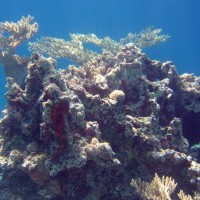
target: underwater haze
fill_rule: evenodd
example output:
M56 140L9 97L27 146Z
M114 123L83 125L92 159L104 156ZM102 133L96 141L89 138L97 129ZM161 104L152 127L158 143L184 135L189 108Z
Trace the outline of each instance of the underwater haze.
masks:
M39 31L30 41L34 41L42 36L48 36L60 38L69 39L69 33L94 33L101 38L108 36L117 41L121 38L126 36L128 32L137 33L149 26L153 26L156 28L162 28L163 34L167 34L171 36L167 42L144 50L150 58L163 61L171 60L175 65L179 73L194 73L199 76L200 38L200 28L199 24L200 14L200 1L196 0L150 0L98 0L49 0L41 0L43 1L31 0L27 1L21 0L0 0L0 21L18 21L23 16L32 15L39 24ZM5 100L4 96L5 90L5 77L1 67L0 92L1 98L0 107L1 111L5 105ZM19 47L20 55L29 55L32 53L27 50L27 41ZM63 62L58 60L58 68L66 68L68 63Z

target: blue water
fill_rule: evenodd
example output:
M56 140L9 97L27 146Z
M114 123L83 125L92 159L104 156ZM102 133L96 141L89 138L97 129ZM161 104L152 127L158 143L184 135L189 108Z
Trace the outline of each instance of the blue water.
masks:
M172 36L166 43L144 50L150 58L163 61L172 60L176 66L179 73L194 73L200 76L199 65L198 61L200 57L200 1L198 0L95 0L28 0L0 0L0 21L17 21L23 16L32 15L39 24L39 32L31 39L32 41L43 36L49 36L69 39L68 33L94 33L100 37L109 36L116 40L126 36L128 32L138 32L148 26L153 26L156 28L162 28L164 32ZM5 79L1 67L0 88L0 110L2 110L6 103L4 96L5 90ZM27 43L24 43L17 52L21 55L31 55L27 48ZM66 68L67 63L59 61L59 68Z

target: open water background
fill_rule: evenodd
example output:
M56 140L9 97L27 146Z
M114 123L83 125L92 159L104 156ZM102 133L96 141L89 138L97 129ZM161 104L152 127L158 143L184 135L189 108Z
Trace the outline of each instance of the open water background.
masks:
M101 38L108 36L117 41L121 38L126 36L130 32L134 33L139 32L149 26L153 26L156 28L162 28L164 34L169 34L171 37L167 42L144 50L150 58L163 61L171 60L175 64L179 74L186 73L193 73L200 76L200 65L199 61L200 57L200 0L0 0L0 21L18 21L23 16L32 15L39 24L39 32L30 40L33 41L42 36L48 36L69 39L69 33L94 33ZM2 68L0 68L0 112L5 107L6 101L4 97L6 83ZM31 53L27 50L27 42L26 42L18 48L18 54L30 56ZM58 60L58 68L66 68L69 63L63 60Z

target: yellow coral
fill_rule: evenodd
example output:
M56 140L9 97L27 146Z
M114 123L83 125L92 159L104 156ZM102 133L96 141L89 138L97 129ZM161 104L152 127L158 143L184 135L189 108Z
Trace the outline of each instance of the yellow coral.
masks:
M149 183L141 180L140 178L136 180L134 179L132 179L131 184L133 186L143 199L144 200L171 200L171 199L170 195L175 191L177 184L171 177L164 177L164 175L161 179L156 173L152 181ZM200 194L195 192L193 198L190 194L186 195L183 191L184 190L180 190L177 194L180 200L200 200Z
M2 42L3 48L8 50L16 48L20 43L27 39L28 39L34 35L38 30L38 24L35 22L32 24L29 23L35 18L29 15L25 18L24 15L17 23L11 22L7 22L7 21L3 23L1 21L0 26L0 32L2 33L6 32L10 35L7 37L3 36L3 34L1 34L0 38L0 42Z
M33 36L38 30L38 24L35 22L31 24L31 23L34 18L28 14L27 18L23 17L17 22L16 23L12 22L0 22L0 62L4 68L4 72L7 77L11 77L14 78L15 82L19 84L22 84L24 79L26 75L26 67L29 60L29 58L21 57L15 54L15 50L16 48L19 44Z
M195 193L193 198L191 195L188 194L187 196L181 189L180 192L178 194L179 199L182 200L200 200L200 194L196 193Z
M144 200L150 200L148 199L157 200L171 200L170 196L174 191L177 185L174 180L170 177L165 177L159 178L159 177L156 173L155 176L151 182L149 183L145 182L140 179L134 180L131 181L131 185L135 187L137 192L141 195Z
M148 28L138 34L133 34L129 33L127 37L120 40L120 42L117 42L108 37L104 37L103 39L98 38L95 34L70 34L71 39L70 41L66 41L63 39L54 38L50 37L43 37L39 40L33 43L29 43L29 50L48 54L54 58L62 57L67 58L81 65L85 64L89 62L99 55L95 52L84 48L83 43L91 43L98 46L102 49L102 52L109 52L113 54L113 55L117 55L124 46L125 44L130 43L134 43L135 47L142 48L151 46L161 42L165 42L169 37L168 35L159 35L162 29L153 29L152 27L148 27Z

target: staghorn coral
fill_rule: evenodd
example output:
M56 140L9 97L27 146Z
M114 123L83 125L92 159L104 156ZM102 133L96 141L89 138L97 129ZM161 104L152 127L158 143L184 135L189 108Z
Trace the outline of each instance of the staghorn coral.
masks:
M36 22L32 24L29 23L34 19L32 16L28 15L27 18L23 17L17 23L11 22L7 22L7 21L3 23L1 21L0 25L1 39L0 37L1 44L1 48L3 51L11 52L21 43L25 40L30 38L31 37L36 33L38 29L38 25ZM6 32L11 35L7 36L9 37L4 36L4 35ZM4 53L6 52L2 52Z
M141 181L141 179L131 181L131 185L136 188L136 191L141 195L143 200L151 199L154 200L163 199L167 200L171 200L171 199L170 195L173 193L176 188L176 184L177 185L174 180L170 177L164 177L163 175L162 179L159 178L157 174L156 173L153 179L150 183L148 183Z
M131 182L131 185L135 188L138 193L139 193L143 200L151 199L154 200L161 200L159 199L166 200L171 200L172 194L175 193L175 190L177 186L177 183L170 177L164 177L164 175L161 179L156 173L153 179L150 183L145 182L140 179L134 180L134 178ZM177 194L180 200L196 200L200 199L200 195L198 193L194 193L194 196L184 194L183 190L180 190L178 194Z
M33 43L29 43L29 50L33 51L37 51L41 53L45 53L54 58L58 58L61 57L69 59L81 65L85 64L100 56L100 55L93 51L84 48L84 43L90 43L94 44L98 46L102 49L102 52L109 52L115 55L120 52L124 45L130 43L134 43L135 46L139 48L143 48L151 46L161 42L165 42L169 37L168 35L158 35L163 30L159 29L153 29L153 27L149 27L144 30L138 34L129 33L126 38L121 39L119 43L115 41L108 37L102 39L98 38L95 34L70 34L71 39L70 41L66 41L62 39L47 37L43 37L39 40Z
M160 35L160 34L162 31L162 29L154 29L154 27L147 27L147 28L137 34L134 34L130 33L124 38L120 39L120 44L123 45L121 44L125 45L129 43L134 43L135 46L141 49L149 47L161 42L165 42L170 36L166 35Z
M180 200L199 200L200 198L200 194L196 193L195 193L193 197L190 195L183 194L185 193L181 190L180 191L178 194L178 198L179 196Z
M29 50L38 52L45 53L54 58L66 57L67 58L81 65L94 58L98 56L98 54L92 51L84 49L81 41L72 40L70 41L66 41L63 39L54 38L48 37L43 37L40 39L33 43L29 43Z
M17 83L21 84L24 82L22 82L26 75L26 68L30 58L22 57L16 54L16 50L17 46L34 35L38 30L38 24L35 22L31 24L34 18L28 14L27 18L23 17L19 21L15 23L13 22L0 22L0 62L2 65L4 69L5 75L8 77L13 77Z

